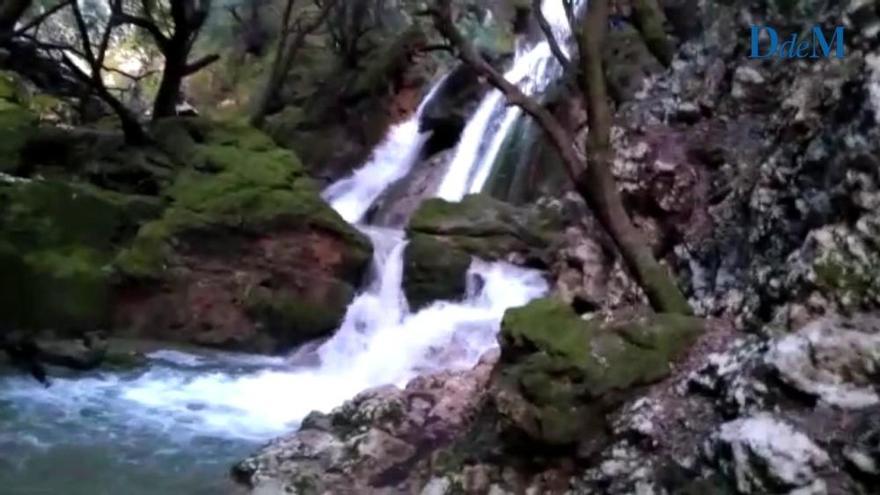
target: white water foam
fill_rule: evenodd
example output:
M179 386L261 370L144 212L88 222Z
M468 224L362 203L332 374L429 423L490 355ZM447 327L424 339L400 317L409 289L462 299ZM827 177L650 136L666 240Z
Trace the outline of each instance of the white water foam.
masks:
M353 224L359 223L376 200L389 186L406 175L418 159L422 149L430 134L420 132L420 122L423 111L446 80L445 76L435 84L420 104L416 112L407 120L391 127L387 136L373 152L369 161L350 176L338 181L325 190L323 196L346 221Z
M469 295L461 302L438 302L414 314L408 313L401 287L403 249L406 244L401 233L376 230L368 230L373 238L393 239L398 242L386 243L374 262L374 269L381 275L350 306L344 323L337 333L317 350L321 365L290 371L275 370L234 377L219 373L204 374L195 378L162 376L160 380L146 378L127 384L123 393L126 399L182 417L198 416L202 428L224 435L268 436L289 430L312 410L327 411L367 389L388 384L403 386L418 374L448 369L462 369L474 366L481 355L497 345L495 336L506 308L522 305L546 292L548 286L540 273L501 263L474 262L468 274Z

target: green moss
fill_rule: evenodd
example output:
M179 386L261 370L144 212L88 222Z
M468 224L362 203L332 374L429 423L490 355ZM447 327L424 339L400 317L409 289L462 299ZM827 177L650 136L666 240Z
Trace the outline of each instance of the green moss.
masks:
M838 252L827 255L818 260L813 266L816 277L815 283L820 290L840 301L843 306L851 308L869 306L880 304L880 272L877 268L876 262L863 260L855 256Z
M261 131L249 125L244 120L214 121L199 117L173 117L160 120L154 124L152 130L154 137L158 139L161 144L168 144L170 139L211 145L216 146L227 146L249 151L269 151L275 149L276 145L270 137ZM179 148L173 146L169 146L170 153ZM176 158L186 161L185 155ZM185 152L187 149L179 149Z
M159 221L146 224L140 229L134 242L127 248L119 252L114 261L114 265L120 272L137 279L149 279L158 278L167 267L167 261L172 253L172 247L169 243L171 238L171 233L168 229L167 223Z
M570 363L580 363L588 360L588 333L585 329L589 324L578 318L571 308L556 299L546 298L536 300L526 306L509 310L504 316L502 337L509 347L514 348L533 346L554 357L559 357Z
M21 153L30 138L35 134L37 127L37 117L33 113L21 106L0 99L0 173L11 173L17 170L21 165Z
M425 201L411 218L408 228L410 234L428 234L441 237L451 246L475 256L486 259L500 259L512 252L524 252L533 257L543 257L545 250L551 246L561 230L560 219L539 208L518 208L483 194L465 196L461 202L450 202L437 198Z
M404 252L404 265L403 288L412 310L418 310L438 300L456 300L462 298L466 291L466 275L472 259L469 255L427 235L416 235L408 243Z
M23 251L7 243L0 243L0 284L3 288L0 298L0 312L2 324L27 329L81 330L98 328L107 322L109 311L109 280L104 261L106 257L103 253L87 248L70 247L35 251Z
M5 206L0 210L5 238L24 248L33 249L63 245L81 245L104 251L111 251L121 241L135 232L136 225L145 220L158 215L160 204L152 198L122 194L98 188L88 184L67 183L56 181L32 181L21 183L0 185L0 196Z
M2 249L0 275L4 293L0 301L0 322L26 328L93 329L107 322L109 314L109 294L112 275L109 266L115 250L136 232L136 225L145 219L158 214L158 205L146 198L115 193L84 184L75 184L52 181L32 181L0 184L0 245Z
M504 203L486 195L477 194L467 196L459 202L452 202L439 198L434 198L424 201L410 221L409 230L426 233L441 235L459 235L486 236L511 234L515 232L514 222L515 210L511 205Z
M275 351L284 351L302 343L328 334L338 327L342 322L348 305L354 296L354 288L346 284L339 282L334 285L334 289L320 301L309 301L292 294L263 292L248 295L245 300L245 305L252 318L268 331L275 341Z
M513 421L535 439L552 444L574 443L588 420L587 410L600 410L611 401L620 400L621 394L636 387L652 383L668 375L672 362L691 344L702 328L702 320L671 314L658 314L623 323L607 324L582 320L568 305L553 299L539 299L526 306L509 310L502 321L502 361L501 374L505 383L524 397L529 405L523 408L530 414L517 414Z
M297 156L292 152L276 147L266 135L255 129L240 124L220 123L214 128L201 119L167 119L155 133L162 135L165 148L187 153L192 164L178 175L175 181L166 191L170 204L161 218L142 227L134 243L117 257L117 264L123 273L138 278L158 278L167 264L176 238L197 231L215 231L226 228L255 233L271 227L285 227L299 229L318 229L332 233L350 244L352 248L349 253L351 269L355 271L370 259L371 251L369 241L349 225L321 199L316 185L307 177ZM173 128L186 133L190 138L174 137ZM184 160L185 156L177 156L178 161Z
M12 72L6 71L0 71L0 100L6 100L13 103L26 104L28 101L28 93L24 84L18 75Z

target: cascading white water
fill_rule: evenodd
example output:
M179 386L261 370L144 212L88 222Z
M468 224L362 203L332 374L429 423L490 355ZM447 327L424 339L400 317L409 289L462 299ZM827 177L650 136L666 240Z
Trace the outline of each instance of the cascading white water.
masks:
M433 86L414 114L404 122L392 126L383 142L373 150L371 157L367 163L358 169L350 176L338 181L325 190L322 196L334 207L347 222L355 224L360 222L370 207L389 186L406 175L418 158L423 146L430 134L420 131L420 122L423 111L445 81L445 76Z
M520 107L507 105L506 99L500 91L492 90L484 97L477 110L467 124L449 167L448 172L438 189L438 196L450 201L459 201L467 194L481 192L489 178L503 145L515 123L523 115ZM507 80L513 82L528 96L534 96L545 90L561 73L561 66L555 58L548 42L543 40L530 46L518 46L512 68L504 75ZM567 54L566 48L570 37L569 21L561 0L544 0L542 10L563 50Z
M109 418L175 432L178 439L207 434L230 438L261 440L288 431L311 410L329 410L363 390L386 384L403 385L419 373L473 366L481 355L496 345L495 336L505 309L523 304L547 291L546 283L540 273L500 263L474 262L468 274L469 293L463 301L439 302L414 314L409 311L402 289L403 253L407 241L402 231L363 225L357 227L371 239L374 249L372 269L364 289L349 306L344 322L332 338L308 352L312 364L291 366L257 357L232 359L231 355L195 356L178 352L161 352L151 355L154 365L149 371L129 380L110 374L97 378L64 381L46 391L35 385L19 384L7 393L73 409L88 407L107 409ZM418 131L418 120L414 118L393 128L385 141L361 170L329 187L325 194L334 208L353 222L360 220L381 192L410 169L426 137ZM422 109L434 95L436 87L426 96ZM114 405L106 406L112 396Z

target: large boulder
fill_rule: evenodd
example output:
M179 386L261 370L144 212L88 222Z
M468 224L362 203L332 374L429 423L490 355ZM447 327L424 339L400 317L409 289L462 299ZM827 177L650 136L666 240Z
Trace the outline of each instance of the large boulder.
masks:
M880 404L876 389L876 378L880 368L880 317L862 314L848 319L837 316L831 316L813 321L797 332L780 338L773 342L766 357L767 363L784 383L805 394L819 399L828 404L847 409L857 409Z
M487 356L472 370L419 376L402 389L388 386L366 391L327 414L314 412L304 420L300 430L272 441L258 452L234 466L232 473L235 480L253 489L253 493L370 493L381 494L418 493L424 483L419 463L432 462L436 451L450 444L466 430L481 401L482 394L488 383L496 356Z
M404 291L412 307L418 308L440 299L453 299L464 295L469 261L471 256L491 261L502 260L533 267L547 267L553 256L553 247L561 240L560 219L553 209L543 207L519 208L485 195L468 195L460 202L449 202L438 198L425 201L412 217L407 228L411 241L404 253Z
M164 149L180 162L190 163L166 191L170 203L159 219L143 225L131 245L116 258L116 265L127 281L121 291L115 324L135 335L187 341L206 345L278 352L310 339L325 335L338 327L371 256L370 242L348 224L320 198L319 191L293 153L277 147L268 136L248 126L236 124L214 124L198 119L175 119L162 123L156 132Z
M409 241L404 251L403 288L412 311L416 311L435 301L444 300L456 300L462 298L466 291L466 275L472 259L466 252L455 249L451 249L444 243L426 235L417 235Z
M3 288L0 294L0 326L34 330L47 328L62 332L87 330L106 325L109 321L113 280L111 266L115 254L121 245L133 236L139 224L159 214L160 204L153 198L122 194L97 188L89 184L48 180L8 179L0 181L0 273Z
M559 237L560 217L551 209L538 206L533 208L520 208L483 194L473 194L465 197L459 202L451 202L438 198L425 201L411 219L407 230L412 234L426 234L441 238L452 247L487 260L507 259L513 257L526 258L527 264L538 265L546 264L549 249Z
M829 455L804 434L785 422L769 414L764 413L723 424L712 436L707 447L709 455L716 458L721 470L735 481L737 492L743 494L777 493L821 495L828 492L825 483L817 472L830 463Z
M617 405L639 387L656 382L668 375L676 361L703 330L703 320L672 314L657 314L609 322L589 321L581 318L567 305L555 299L539 299L523 307L509 310L503 319L501 336L502 354L498 377L492 393L495 405L505 428L541 445L572 446L595 441L602 431L604 412Z

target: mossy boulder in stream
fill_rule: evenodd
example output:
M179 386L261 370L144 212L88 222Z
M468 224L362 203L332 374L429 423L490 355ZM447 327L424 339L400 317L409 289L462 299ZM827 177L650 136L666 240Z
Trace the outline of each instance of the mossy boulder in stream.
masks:
M418 310L438 300L457 300L462 298L466 291L466 275L471 262L471 256L466 253L428 235L416 235L408 243L404 252L404 264L403 289L412 311Z
M504 260L531 267L545 268L562 231L560 217L551 210L539 207L519 208L486 195L468 195L460 202L451 202L437 198L424 201L411 219L407 228L411 240L404 253L403 287L413 309L418 309L438 300L458 299L464 295L466 288L466 274L472 257L493 261Z
M164 192L170 203L160 218L144 225L131 245L116 258L116 267L130 281L116 320L136 335L182 340L221 347L265 351L278 351L332 331L339 325L371 256L371 243L326 204L294 153L277 147L267 135L246 125L234 123L212 123L202 119L172 119L161 123L156 132L162 147L178 161L190 163Z
M703 325L700 319L670 314L655 314L617 322L606 323L582 320L568 305L554 299L539 299L523 307L509 310L503 319L501 335L502 354L498 377L493 395L495 404L505 426L516 433L543 444L560 446L573 445L602 429L604 411L618 404L635 388L659 381L670 373L672 364L689 346L701 332Z
M558 238L561 228L561 219L551 210L539 207L520 208L483 194L466 195L460 202L451 202L438 198L425 201L412 217L408 226L410 234L424 234L441 237L451 245L465 252L487 260L505 259L515 254L526 259L525 264L541 266L547 256L547 252Z

